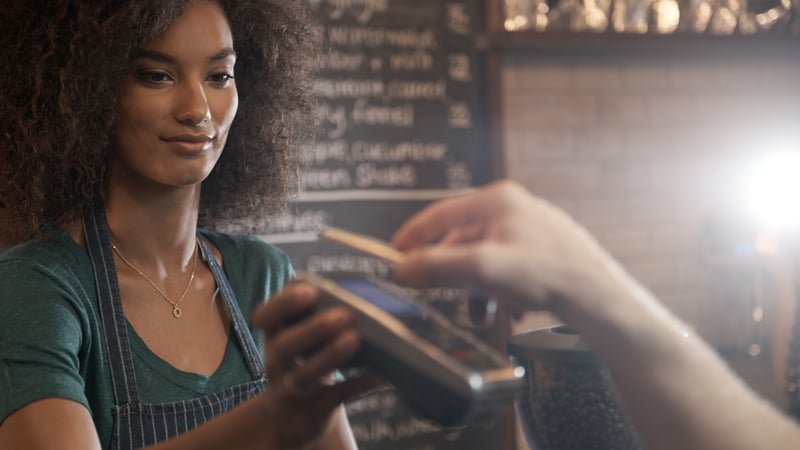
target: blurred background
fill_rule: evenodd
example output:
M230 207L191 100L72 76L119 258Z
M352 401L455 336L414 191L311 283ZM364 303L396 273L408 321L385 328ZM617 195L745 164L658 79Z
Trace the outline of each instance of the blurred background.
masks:
M795 262L799 190L800 116L800 7L795 0L373 0L311 0L326 46L314 88L320 100L321 131L312 149L311 167L301 175L299 199L264 238L284 247L300 270L359 270L386 277L390 268L382 261L317 242L316 230L329 224L387 239L405 218L429 202L503 177L512 178L573 215L642 283L709 342L753 388L785 411L798 386L786 367L794 334ZM362 449L527 449L512 415L489 427L442 430L408 414L391 392L383 392L349 404L350 419ZM531 314L515 324L500 319L486 328L470 326L463 292L434 292L429 298L455 320L503 350L508 336L559 322L548 314Z
M748 35L766 32L797 32L797 24L794 19L797 2L792 0L569 0L503 0L505 13L504 28L509 31L522 31L526 30L545 31L639 33L655 33L659 34L686 33L721 35L741 34Z
M784 381L785 363L794 324L794 268L798 202L800 105L797 4L792 2L684 1L539 1L505 0L502 30L519 34L505 36L500 73L506 174L570 212L640 281L714 346L752 387L784 410L788 401L786 390L797 391L796 381ZM513 326L516 332L557 322L542 313Z

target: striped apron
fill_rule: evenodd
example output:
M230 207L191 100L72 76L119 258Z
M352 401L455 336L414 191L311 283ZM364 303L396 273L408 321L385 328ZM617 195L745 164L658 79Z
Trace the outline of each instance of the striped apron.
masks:
M202 397L177 402L153 404L142 403L139 397L120 294L108 228L103 208L99 208L85 215L85 232L89 254L93 267L98 295L99 308L106 342L115 402L112 413L115 419L111 448L121 450L138 449L169 439L194 428L209 419L228 411L264 390L266 379L261 358L237 303L233 292L219 264L203 239L199 239L201 255L209 265L232 319L233 335L238 341L253 381Z

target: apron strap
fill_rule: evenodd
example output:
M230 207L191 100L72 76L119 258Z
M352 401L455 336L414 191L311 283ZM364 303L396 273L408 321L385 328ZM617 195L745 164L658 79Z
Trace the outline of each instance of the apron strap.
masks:
M106 352L110 366L111 378L116 404L121 405L140 402L129 338L119 288L108 226L103 207L101 206L84 215L84 231L95 278L100 316L106 343ZM199 242L202 258L209 266L231 317L234 335L238 342L248 368L255 381L266 377L261 356L250 332L232 289L222 269L203 238Z
M252 376L256 379L265 378L265 373L263 363L259 352L244 318L233 291L222 269L203 238L199 239L201 254L203 260L207 262L212 272L231 316L234 333L240 344L242 352Z
M136 382L125 319L122 307L113 254L111 246L108 227L103 207L99 206L93 211L87 211L84 216L84 230L88 251L92 264L97 292L98 304L106 345L107 355L111 372L111 378L116 404L120 405L139 402L138 386Z

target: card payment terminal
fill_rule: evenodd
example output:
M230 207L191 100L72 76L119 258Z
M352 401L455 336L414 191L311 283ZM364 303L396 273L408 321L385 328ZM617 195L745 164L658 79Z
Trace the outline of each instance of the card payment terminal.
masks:
M506 411L522 388L524 368L512 366L504 356L476 337L452 324L446 317L415 298L406 290L380 279L360 273L341 272L312 274L299 272L296 279L315 285L322 292L318 308L344 305L351 308L357 314L357 326L363 337L361 349L352 364L366 366L391 382L397 389L399 395L415 413L445 426L487 422Z

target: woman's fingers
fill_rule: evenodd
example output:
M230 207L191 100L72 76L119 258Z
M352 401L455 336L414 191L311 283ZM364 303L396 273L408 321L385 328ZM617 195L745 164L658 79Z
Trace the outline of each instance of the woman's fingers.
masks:
M319 293L317 289L310 285L303 283L293 283L288 285L279 293L274 295L264 304L259 306L253 313L253 321L255 325L263 330L268 338L282 329L289 323L296 320L306 314L316 304Z
M333 371L344 365L355 356L360 343L359 334L354 327L356 318L352 312L344 308L332 308L314 312L313 307L317 304L318 290L307 284L293 283L272 297L254 313L254 323L265 331L266 369L273 387L295 397L318 397L318 393L326 392L323 385Z
M292 406L303 410L304 420L314 420L322 422L337 408L341 406L344 401L378 388L386 386L386 382L379 378L371 375L365 375L355 378L351 378L335 384L319 385L313 392L303 391L299 387L290 392Z
M353 313L343 307L336 307L317 312L299 321L285 324L278 334L273 337L269 343L271 347L277 347L282 354L293 355L308 355L346 329L352 327L355 323L355 317Z
M280 332L273 335L268 343L268 361L270 370L284 370L295 365L297 360L301 358L306 361L314 355L322 351L328 343L334 342L345 332L354 325L355 319L353 314L342 308L335 308L317 313L293 325L285 327Z
M348 330L341 333L322 348L305 359L301 364L297 365L287 374L292 380L294 387L303 392L313 394L315 390L319 388L324 378L328 377L332 371L345 365L356 355L360 342L360 335L354 330Z
M349 378L343 381L330 386L325 386L326 391L326 396L330 397L330 402L337 406L345 400L388 385L384 379L373 375L363 375L355 378Z
M345 308L333 308L314 311L320 292L306 284L294 283L272 297L254 313L253 323L265 331L265 363L269 384L263 397L269 406L285 419L276 431L276 442L283 448L304 448L314 442L330 428L331 420L335 420L337 409L345 400L375 388L378 384L371 379L359 380L350 380L331 385L333 371L342 367L356 355L360 344L360 334L355 327L355 315Z

